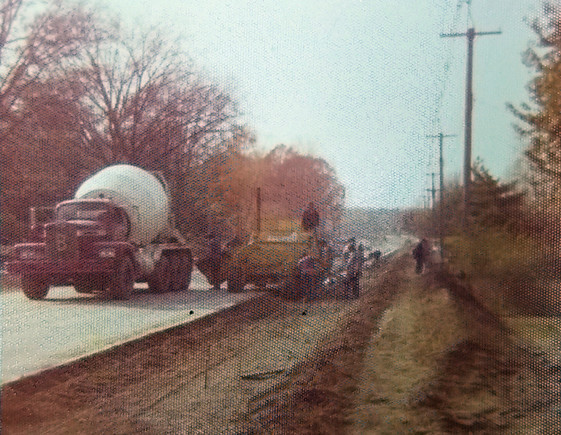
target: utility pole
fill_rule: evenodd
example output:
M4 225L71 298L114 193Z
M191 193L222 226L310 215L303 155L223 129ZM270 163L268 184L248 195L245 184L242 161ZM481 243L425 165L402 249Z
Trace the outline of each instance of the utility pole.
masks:
M465 138L464 161L464 225L467 225L469 213L471 175L472 127L473 90L472 80L473 72L473 44L476 36L493 35L501 34L501 31L485 32L476 32L474 28L468 28L467 33L461 33L441 34L440 37L467 37L468 46L467 51L466 91L465 102Z
M443 146L444 138L452 137L456 137L458 135L450 134L443 134L442 132L437 135L427 135L428 138L439 138L439 182L440 186L439 203L439 240L441 260L443 262L444 254L443 256L444 248L443 250L444 228L443 208L444 206L444 167Z
M260 237L261 225L261 210L262 204L261 189L259 186L256 191L256 230L258 237Z
M435 174L434 172L426 175L430 175L432 178L432 187L429 189L425 189L431 194L432 202L432 206L433 210L435 209L436 199L436 193L437 189L435 187L435 179L436 173Z

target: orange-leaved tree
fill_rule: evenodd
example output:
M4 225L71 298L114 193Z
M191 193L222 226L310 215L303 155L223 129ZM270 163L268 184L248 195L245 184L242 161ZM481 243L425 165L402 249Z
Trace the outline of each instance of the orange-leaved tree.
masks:
M250 233L256 227L256 192L259 187L261 194L262 216L266 219L273 219L298 221L309 202L313 202L320 213L323 229L330 232L340 219L344 201L344 189L333 168L322 158L304 154L282 144L267 153L255 153L251 154L235 153L223 162L210 193L218 207L228 216L228 222L233 231L241 235Z

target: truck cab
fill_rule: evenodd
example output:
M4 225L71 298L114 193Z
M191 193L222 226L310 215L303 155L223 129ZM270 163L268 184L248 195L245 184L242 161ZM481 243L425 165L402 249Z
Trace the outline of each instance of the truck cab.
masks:
M71 200L60 203L55 210L55 215L54 224L63 222L67 223L75 228L77 237L88 235L110 240L118 240L122 241L126 239L130 231L130 222L126 213L122 208L114 205L111 201L104 199L83 199L79 200ZM47 224L45 231L48 226L53 224Z
M107 199L80 199L61 202L56 206L51 221L39 222L32 218L31 226L32 242L14 245L14 259L7 264L8 272L21 274L24 293L31 299L41 299L46 296L50 284L73 284L79 293L91 293L97 288L103 287L111 281L109 277L113 274L120 260L131 248L126 240L130 229L130 222L125 211ZM131 259L127 268L127 273L135 273L130 266Z

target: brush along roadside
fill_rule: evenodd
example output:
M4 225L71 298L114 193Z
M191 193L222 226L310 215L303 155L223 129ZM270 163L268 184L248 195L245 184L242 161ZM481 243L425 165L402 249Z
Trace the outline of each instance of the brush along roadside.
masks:
M373 336L367 348L351 421L350 433L403 433L413 430L417 433L553 433L559 426L559 416L549 411L545 419L543 412L559 401L559 385L552 381L552 371L537 358L539 354L521 345L500 320L472 297L469 288L452 276L445 274L432 274L403 282L405 292L383 316L378 334Z

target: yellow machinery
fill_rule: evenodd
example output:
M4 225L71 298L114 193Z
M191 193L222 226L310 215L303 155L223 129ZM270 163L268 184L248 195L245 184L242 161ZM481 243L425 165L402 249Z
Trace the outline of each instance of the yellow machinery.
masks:
M258 190L257 203L257 231L253 234L249 243L245 245L233 248L224 252L218 277L213 277L209 260L198 261L197 266L212 284L226 281L228 292L241 292L246 284L252 284L264 288L267 284L282 283L290 290L295 279L298 275L298 261L306 254L310 255L316 259L318 277L321 283L331 267L331 257L327 243L318 237L316 232L309 232L302 230L299 220L268 217L261 219L260 204L260 196Z

